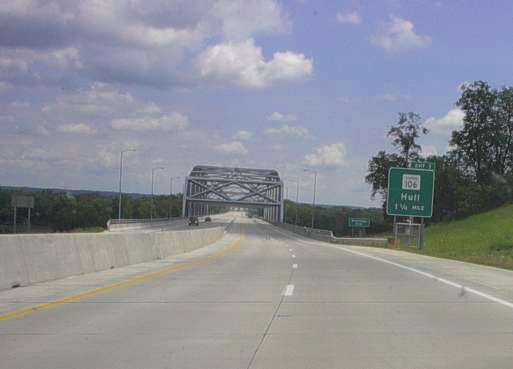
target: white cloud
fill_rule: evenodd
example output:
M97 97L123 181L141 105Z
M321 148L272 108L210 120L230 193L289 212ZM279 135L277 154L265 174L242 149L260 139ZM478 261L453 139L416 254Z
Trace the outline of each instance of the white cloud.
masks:
M438 150L436 146L432 145L422 145L422 149L421 154L422 157L427 157L431 156L438 155Z
M390 93L386 93L375 97L377 98L376 99L381 101L388 102L397 102L397 101L409 99L410 97L409 95L399 94Z
M196 64L202 78L241 86L249 88L264 88L280 81L287 81L304 80L312 74L313 68L313 60L307 58L302 54L289 51L274 53L271 60L265 61L262 54L262 49L256 46L251 38L243 42L231 42L219 44L208 48L197 57Z
M273 112L273 113L269 115L267 119L271 121L282 122L292 122L297 121L297 116L293 114L282 113L278 112Z
M387 52L392 53L404 52L415 49L427 47L431 45L432 41L431 37L423 35L419 35L414 32L414 24L410 21L406 19L398 17L392 17L390 22L382 29L380 33L372 36L371 41L373 44L383 49Z
M345 155L346 157L346 149L344 143L335 143L322 146L314 149L311 153L306 155L304 159L304 164L314 167L319 167L332 168L341 167L346 164Z
M8 84L9 83L1 82L0 80L0 93L4 92L12 88L12 85Z
M106 168L112 168L117 165L118 165L118 157L111 151L105 150L101 150L97 152L96 157L96 161L102 166Z
M273 0L217 0L212 9L211 14L222 21L222 30L226 39L233 40L243 40L255 34L262 33L279 33L288 31L291 26L291 22L278 2Z
M248 151L244 145L239 141L233 141L233 142L221 144L217 146L215 146L215 150L219 152L224 154L235 155L247 155Z
M59 126L57 129L58 132L67 133L79 134L88 135L93 135L97 133L97 130L93 127L85 123L75 123L73 124L67 124Z
M96 82L92 84L89 88L83 89L71 94L66 94L58 96L55 102L44 106L41 110L46 113L56 114L62 114L68 112L75 114L89 114L98 115L109 114L117 112L121 112L125 113L134 109L143 109L146 105L142 102L138 101L130 94L119 89L109 84Z
M304 138L309 136L309 132L307 128L300 126L291 126L286 124L276 128L269 128L265 130L265 133L270 136L275 137L282 136L294 138Z
M233 135L233 139L237 140L246 141L250 140L252 138L253 134L252 132L245 130L240 130Z
M173 113L156 117L129 118L123 119L114 119L111 124L112 128L119 130L148 131L160 131L183 130L189 126L189 118L186 116L176 112Z
M459 129L463 125L463 121L465 114L460 108L455 108L450 110L446 115L440 118L431 117L425 120L424 126L434 133L442 135L449 135L455 130Z
M348 24L357 25L362 23L362 19L360 14L356 11L351 11L353 12L343 13L337 12L336 17L337 22L344 24Z
M73 64L82 70L77 73L94 80L160 85L179 84L192 76L182 76L189 63L188 57L195 54L213 40L230 41L240 41L262 34L273 34L287 32L291 29L292 23L280 0L128 0L85 0L77 1L55 0L12 0L2 2L0 9L0 22L2 29L0 36L0 46L4 55L9 50L24 50L33 53L46 53L54 67L52 71L61 70L64 63ZM37 70L32 72L32 61L27 53L18 60L28 72L33 74L34 83L38 82ZM40 74L43 79L47 74ZM56 52L47 50L62 50Z

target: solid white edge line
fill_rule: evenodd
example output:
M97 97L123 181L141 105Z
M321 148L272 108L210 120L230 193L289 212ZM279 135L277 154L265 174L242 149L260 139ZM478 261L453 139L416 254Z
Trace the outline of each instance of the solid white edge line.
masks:
M292 267L293 269L297 269L298 268L298 264L293 264Z
M288 296L292 296L294 291L294 285L292 284L288 284L290 285L287 285L283 293L283 295L287 297Z
M459 289L463 289L467 292L471 293L489 300L511 308L513 308L513 303L496 297L483 292L477 290L446 279L442 278L430 273L398 263L379 257L374 256L370 255L360 252L352 250L339 246L327 245L323 245L323 246L337 249L360 256L365 257L388 264L406 270L410 271L434 280Z
M379 257L348 249L344 247L327 244L319 244L323 247L328 247L336 249L378 261L406 270L410 271L434 280L459 289L464 289L465 291L513 309L513 303L509 301L496 297L480 291L440 277L430 273L398 263ZM310 245L310 244L302 240L298 239L295 241L297 241ZM277 231L289 237L289 235L278 230Z

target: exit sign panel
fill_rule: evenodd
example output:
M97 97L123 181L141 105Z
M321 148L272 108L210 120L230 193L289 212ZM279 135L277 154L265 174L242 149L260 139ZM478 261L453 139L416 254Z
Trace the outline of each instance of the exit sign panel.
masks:
M354 218L350 217L348 220L348 223L349 227L354 228L369 228L370 226L370 219L368 218Z
M387 212L388 215L400 216L423 217L427 218L432 217L433 209L434 187L434 170L407 168L391 168L389 172L388 183Z

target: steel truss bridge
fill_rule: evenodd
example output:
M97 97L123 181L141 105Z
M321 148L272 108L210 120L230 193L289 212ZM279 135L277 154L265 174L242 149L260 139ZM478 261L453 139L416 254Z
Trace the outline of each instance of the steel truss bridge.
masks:
M283 222L284 206L284 201L283 183L276 170L204 166L195 166L186 179L183 200L183 216L200 216L207 215L209 206L222 206L236 208L257 208L260 216L271 222Z

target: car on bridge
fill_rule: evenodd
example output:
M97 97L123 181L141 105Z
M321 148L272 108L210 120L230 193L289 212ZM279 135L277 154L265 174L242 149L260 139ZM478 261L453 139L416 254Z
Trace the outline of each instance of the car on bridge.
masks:
M188 225L191 226L196 225L194 226L199 226L199 222L198 217L194 216L190 216L189 218L189 222Z

